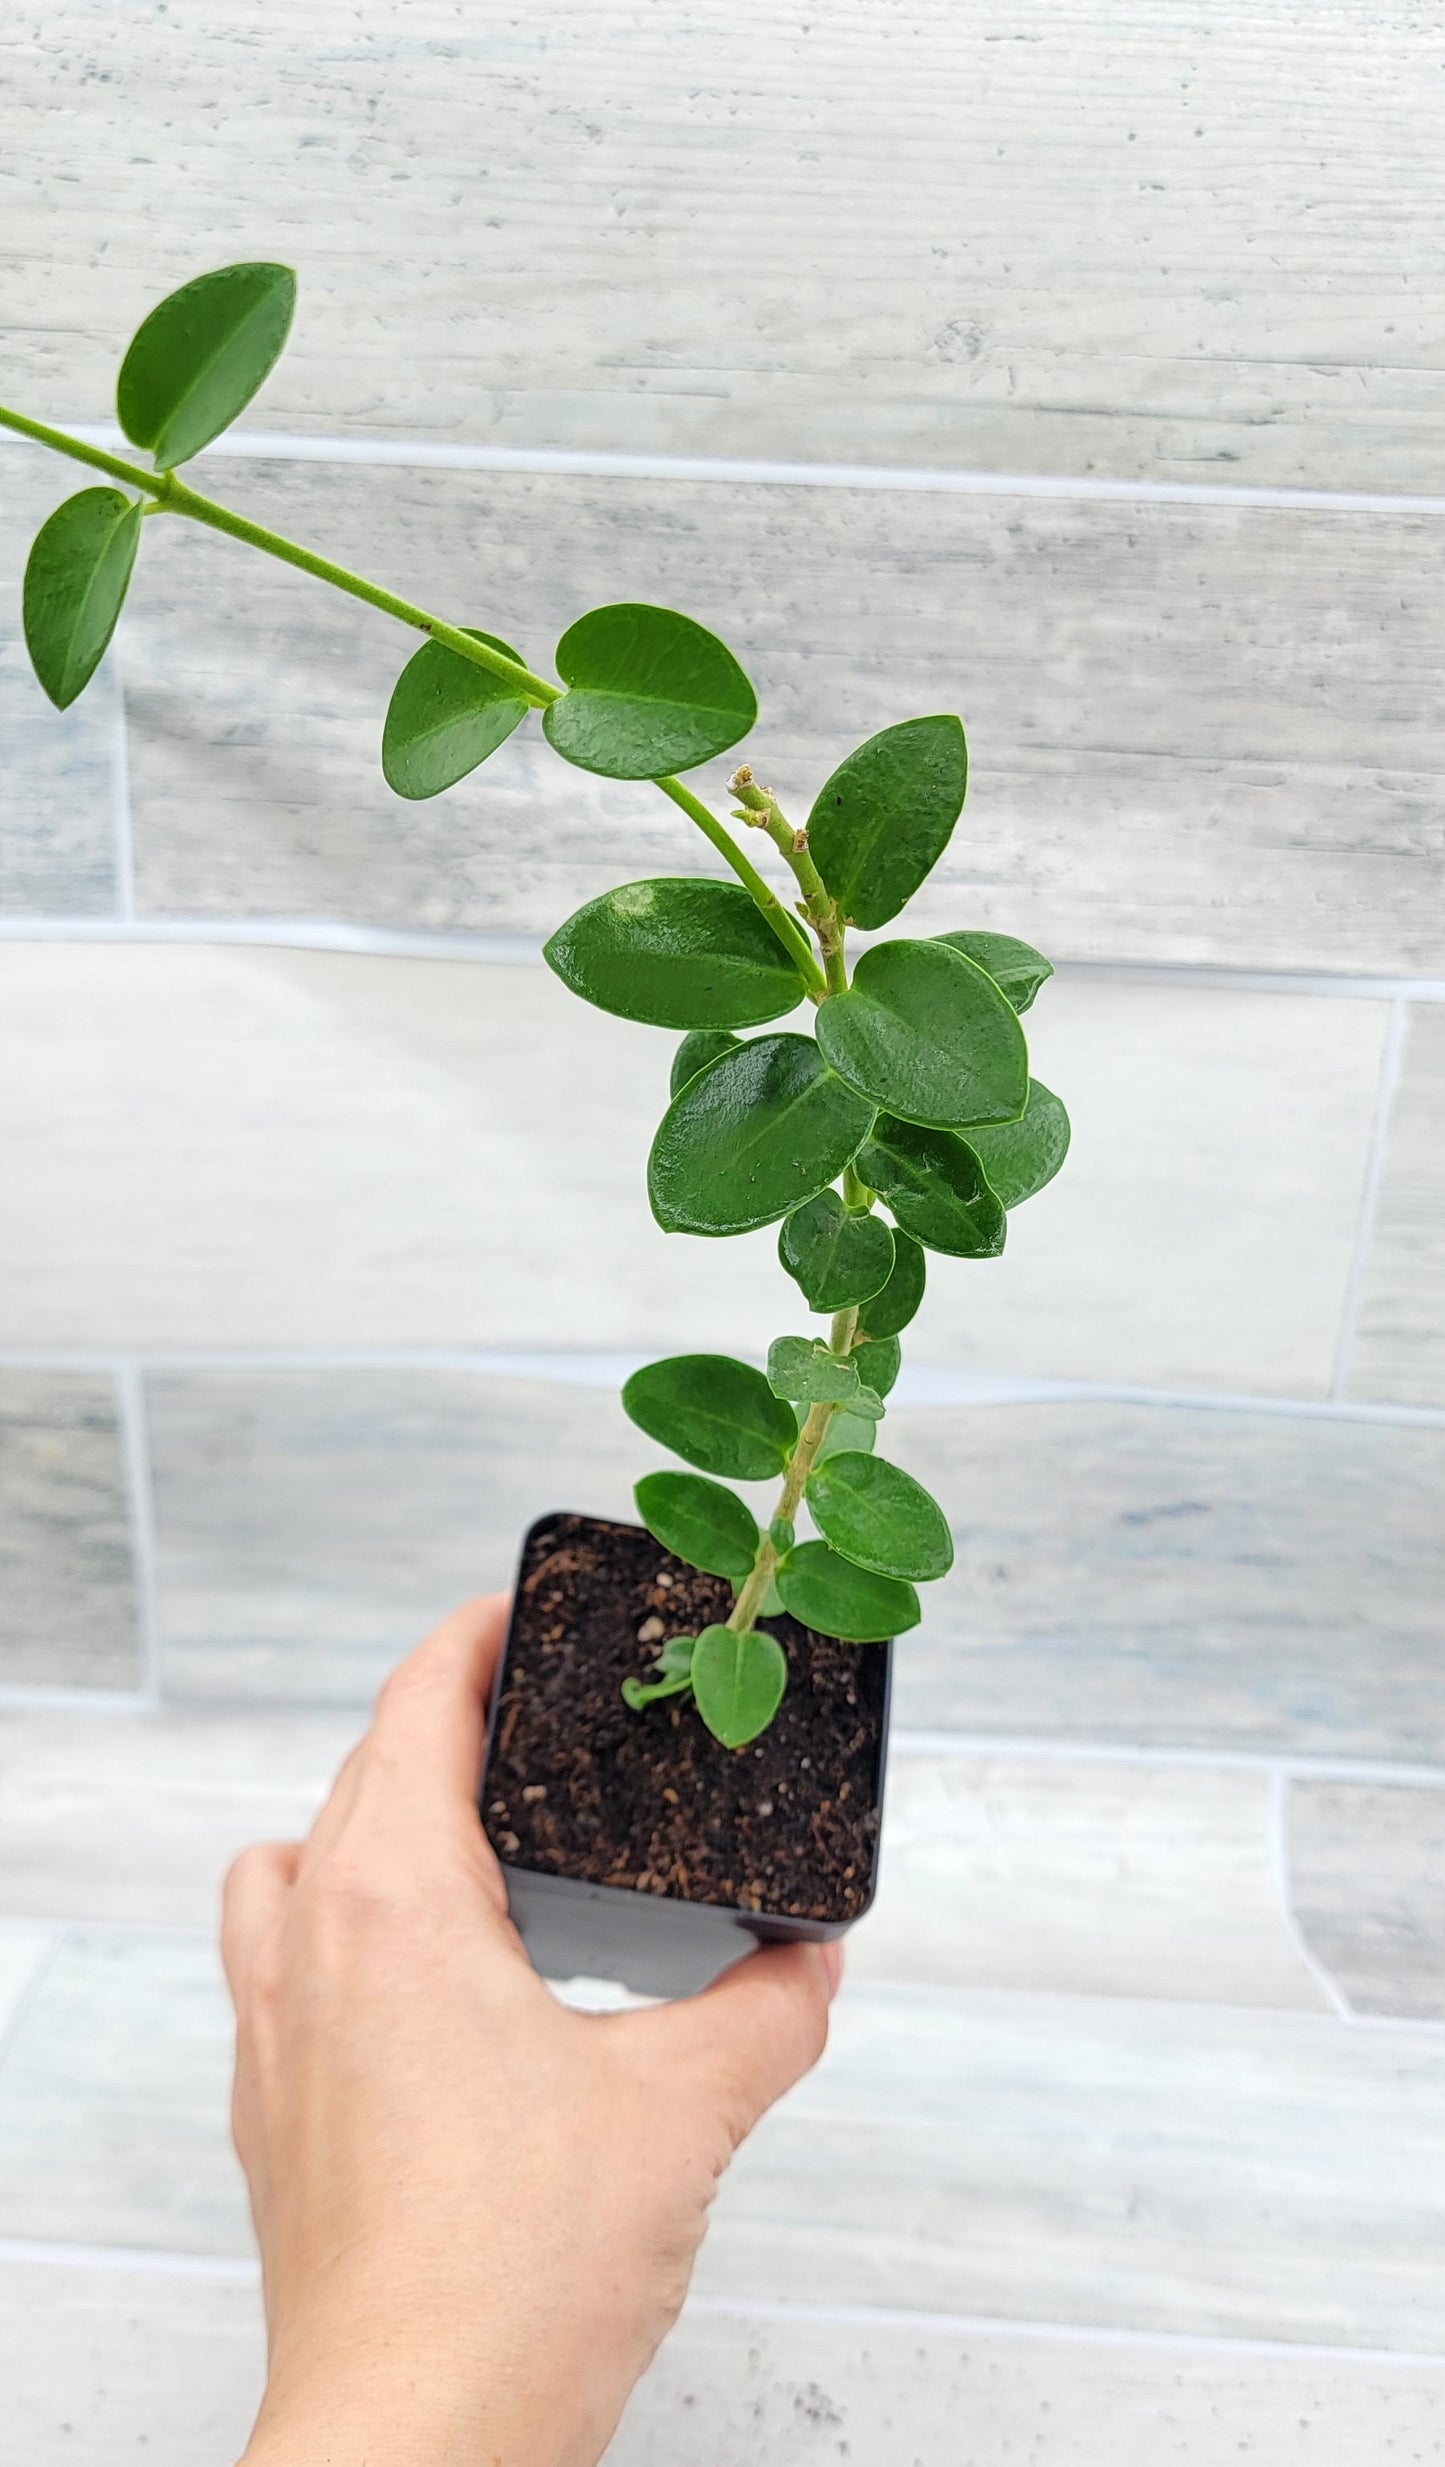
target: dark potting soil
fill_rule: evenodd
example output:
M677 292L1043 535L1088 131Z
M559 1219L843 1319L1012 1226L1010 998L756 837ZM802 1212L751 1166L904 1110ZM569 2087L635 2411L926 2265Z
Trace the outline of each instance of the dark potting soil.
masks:
M652 1662L665 1638L727 1619L732 1587L669 1556L643 1528L560 1514L534 1527L525 1549L483 1797L485 1827L501 1858L522 1868L692 1901L818 1920L854 1919L870 1898L879 1824L886 1648L824 1639L786 1616L764 1622L789 1659L788 1685L777 1718L758 1740L737 1751L722 1748L685 1698L665 1699L634 1714L619 1694L625 1676L653 1677Z

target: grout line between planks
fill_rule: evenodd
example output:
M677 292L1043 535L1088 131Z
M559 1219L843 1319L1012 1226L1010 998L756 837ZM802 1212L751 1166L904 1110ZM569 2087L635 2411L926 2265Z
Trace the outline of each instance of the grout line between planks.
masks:
M1156 480L918 465L891 465L576 448L493 446L457 441L237 429L198 459L301 462L540 475L1041 499L1120 504L1171 504L1281 511L1438 515L1445 512L1445 498L1436 494L1314 489L1296 486ZM65 423L80 440L112 449L126 445L114 423Z
M950 2337L1218 2357L1253 2356L1286 2362L1359 2364L1378 2369L1445 2371L1445 2357L1428 2351L1171 2330L960 2313L888 2306L693 2294L687 2299L681 2319L752 2321L782 2327L838 2327ZM62 2242L0 2236L0 2263L260 2287L259 2263L252 2259L163 2249Z
M1337 1981L1315 1952L1298 1917L1293 1900L1289 1831L1289 1806L1290 1776L1278 1768L1270 1777L1267 1820L1272 1868L1284 1927L1299 1960L1324 1997L1327 2006L1339 2019L1352 2023L1357 2017Z
M0 1369L118 1376L128 1368L155 1375L268 1371L444 1372L483 1377L504 1377L586 1388L614 1388L651 1356L643 1351L578 1350L514 1351L495 1348L415 1345L278 1347L241 1346L149 1348L142 1354L100 1348L0 1346ZM1279 1396L1227 1390L1204 1390L960 1370L924 1364L904 1367L893 1395L903 1409L986 1408L1035 1404L1124 1404L1156 1409L1250 1414L1276 1418L1368 1423L1403 1428L1445 1429L1445 1406L1418 1406L1348 1398Z
M515 932L378 926L342 918L274 916L135 915L132 904L114 915L19 913L0 917L0 941L166 944L285 948L362 956L429 959L509 965L541 965L544 936ZM1054 971L1060 979L1219 992L1260 992L1328 999L1445 1002L1445 978L1221 966L1207 963L1104 958L1060 960Z
M1331 1398L1339 1404L1348 1398L1358 1341L1359 1328L1388 1161L1391 1130L1402 1071L1407 1031L1407 998L1397 994L1391 1003L1382 1050L1371 1138L1362 1188L1356 1233L1342 1306Z
M154 1499L143 1369L133 1361L122 1361L115 1366L118 1420L129 1522L141 1686L137 1693L142 1703L157 1703L160 1695L160 1660L156 1581L157 1562Z

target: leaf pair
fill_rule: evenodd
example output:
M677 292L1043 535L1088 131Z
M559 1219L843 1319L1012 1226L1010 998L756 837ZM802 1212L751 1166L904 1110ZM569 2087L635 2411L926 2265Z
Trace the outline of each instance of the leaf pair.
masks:
M157 470L167 471L196 454L226 428L256 393L284 346L295 303L295 276L284 266L258 263L232 266L196 279L164 299L142 324L124 357L116 389L119 422L130 443L152 451ZM114 488L90 488L66 500L44 523L30 551L21 598L26 645L38 680L55 706L66 709L85 688L109 645L125 599L140 535L141 502Z

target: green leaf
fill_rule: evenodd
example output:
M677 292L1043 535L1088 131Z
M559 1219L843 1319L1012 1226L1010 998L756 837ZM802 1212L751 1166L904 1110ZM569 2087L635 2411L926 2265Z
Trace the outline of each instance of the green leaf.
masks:
M922 1302L926 1279L925 1255L921 1246L910 1234L894 1228L894 1269L887 1285L860 1310L859 1330L864 1338L877 1341L897 1333L911 1321Z
M863 1570L821 1541L799 1544L777 1571L777 1589L788 1613L823 1636L859 1642L887 1641L917 1624L922 1613L912 1584Z
M139 538L141 503L112 488L93 488L70 497L49 516L32 544L25 572L22 597L24 634L35 674L52 703L63 710L81 694L107 649L124 601Z
M635 1372L623 1386L621 1402L631 1419L651 1437L705 1471L736 1480L767 1480L782 1472L798 1437L797 1419L785 1402L777 1398L759 1370L728 1357L710 1353L667 1358Z
M1007 1226L1006 1214L971 1149L955 1135L880 1116L874 1135L859 1154L858 1170L869 1186L882 1194L901 1227L929 1248L956 1256L991 1257L1003 1252Z
M852 1563L881 1575L924 1581L941 1578L953 1564L953 1542L944 1513L924 1488L900 1468L866 1452L838 1452L809 1475L804 1495L824 1541Z
M679 612L643 604L625 603L593 610L570 627L557 646L556 666L568 692L545 708L544 731L555 750L575 765L611 778L650 779L689 769L730 747L753 726L757 710L753 688L731 653L713 634Z
M673 1059L670 1078L670 1095L675 1097L690 1080L722 1055L738 1045L739 1040L727 1031L697 1030L684 1037Z
M1005 994L1017 1013L1027 1012L1041 986L1054 972L1051 963L1025 942L1008 935L984 931L961 931L937 937L982 967Z
M1027 1049L1017 1015L1002 992L979 966L939 941L899 940L873 946L859 959L850 989L824 1002L815 1021L818 1044L827 1061L848 1082L897 1117L944 1128L1014 1119L1024 1110L1028 1083Z
M758 1736L773 1720L787 1685L787 1660L776 1639L757 1630L742 1635L723 1625L711 1625L701 1632L694 1647L691 1676L697 1710L710 1731L726 1748L739 1748Z
M653 1213L664 1230L720 1236L745 1232L776 1220L837 1178L867 1136L874 1109L827 1068L812 1039L785 1032L755 1039L724 1055L680 1090L660 1125L649 1159L648 1184Z
M386 781L398 795L415 800L433 797L466 776L504 742L525 716L531 705L515 688L440 643L427 641L406 665L393 690L383 729L382 766ZM502 639L473 627L463 631L520 664L520 654Z
M895 1385L901 1364L901 1348L896 1337L871 1340L865 1339L854 1344L849 1357L857 1367L861 1381L881 1398L887 1395Z
M951 714L922 718L884 730L848 756L821 789L808 819L808 840L815 864L845 918L868 930L889 922L914 894L945 848L963 805L967 778L967 755L962 723Z
M775 1551L781 1556L792 1549L796 1536L792 1520L778 1516L771 1521L769 1529L769 1539Z
M1019 1121L995 1127L970 1129L964 1142L978 1158L991 1188L1006 1208L1010 1210L1037 1193L1058 1173L1070 1145L1070 1125L1063 1103L1039 1081L1031 1081L1027 1107Z
M806 992L803 980L747 892L737 885L697 878L663 878L626 884L591 901L566 921L544 946L544 958L575 994L616 1015L670 1028L719 1030L762 1023L795 1008Z
M715 1575L741 1580L751 1572L759 1545L759 1529L751 1512L733 1492L699 1474L659 1471L642 1478L634 1487L634 1498L643 1523L664 1548L693 1567Z
M631 1675L623 1679L620 1691L624 1701L632 1711L643 1711L651 1702L691 1692L691 1654L694 1639L686 1639L687 1655L687 1670L669 1672L657 1681L648 1682Z
M667 1640L655 1660L655 1667L666 1676L690 1678L692 1655L696 1639L692 1636L677 1636Z
M134 445L152 450L157 467L165 470L189 459L220 434L252 399L277 360L286 341L295 305L296 279L291 269L278 263L239 263L199 277L167 296L142 323L125 354L117 382L117 411L122 429Z
M797 1403L842 1402L856 1399L860 1384L858 1370L851 1358L832 1353L824 1342L807 1337L785 1336L774 1341L768 1350L767 1381L775 1394Z
M832 1312L864 1301L880 1291L892 1273L894 1258L893 1234L883 1220L863 1211L848 1210L835 1190L826 1189L785 1218L779 1237L779 1261L799 1285L812 1310Z
M832 1455L846 1451L871 1452L876 1442L877 1422L870 1416L843 1407L831 1416L814 1456L815 1468L829 1459Z

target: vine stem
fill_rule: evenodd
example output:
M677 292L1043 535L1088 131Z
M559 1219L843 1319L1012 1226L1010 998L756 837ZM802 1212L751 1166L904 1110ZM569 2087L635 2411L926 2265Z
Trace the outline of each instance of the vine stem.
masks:
M840 1408L833 1403L814 1403L810 1408L788 1466L772 1521L792 1524L829 1421ZM752 1570L745 1580L726 1624L736 1633L745 1634L753 1629L762 1603L782 1555L771 1539L771 1530L762 1537ZM833 1315L828 1349L843 1357L850 1351L857 1329L860 1308L855 1304Z
M564 690L453 625L381 586L202 495L169 472L153 472L0 404L0 426L138 489L152 501L147 512L173 512L268 554L417 631L511 685L535 708L559 700ZM667 774L652 783L691 818L731 868L789 954L814 1000L821 999L828 986L804 932L719 820L679 779Z

